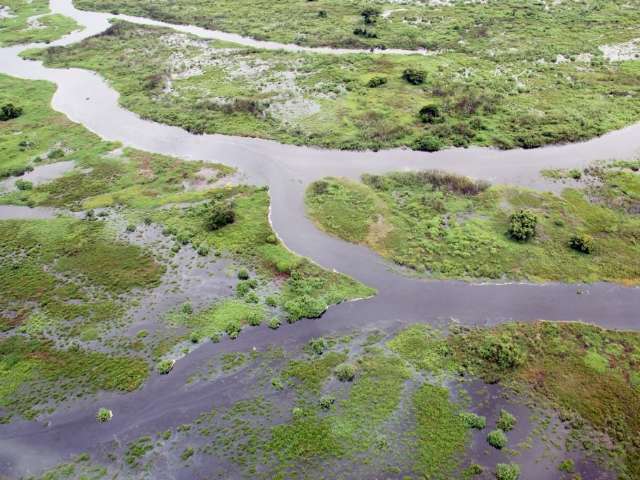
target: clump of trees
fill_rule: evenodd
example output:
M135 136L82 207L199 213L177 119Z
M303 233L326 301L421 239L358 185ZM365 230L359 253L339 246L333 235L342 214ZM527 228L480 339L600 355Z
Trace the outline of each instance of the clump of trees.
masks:
M530 210L523 209L512 214L510 218L509 228L508 232L511 237L516 240L526 242L535 236L537 223L537 216Z
M11 103L8 103L1 107L0 112L0 121L5 121L17 118L22 115L23 111L22 107L18 107Z
M426 78L426 75L424 71L408 68L403 71L402 78L409 83L414 85L418 85L423 84Z

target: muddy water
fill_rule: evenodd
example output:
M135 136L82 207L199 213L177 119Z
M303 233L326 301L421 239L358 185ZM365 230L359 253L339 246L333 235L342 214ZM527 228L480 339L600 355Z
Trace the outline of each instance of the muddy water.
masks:
M36 186L42 183L45 183L60 177L60 176L74 168L75 161L63 161L59 162L37 166L30 172L28 172L19 177L12 177L2 181L0 181L0 193L8 191L16 190L15 181L20 180L28 181Z
M98 74L78 69L47 69L38 62L26 62L17 56L24 47L0 48L0 72L22 78L50 80L58 85L52 106L106 139L119 141L128 146L189 159L201 159L239 167L250 183L269 184L272 198L271 220L278 235L293 251L310 257L323 266L344 272L380 290L375 298L333 306L320 321L309 320L274 331L263 327L247 329L236 342L208 343L178 362L170 376L154 375L143 389L128 395L101 394L99 398L82 401L71 410L64 410L49 417L47 423L17 421L0 427L0 471L11 476L48 466L64 458L108 441L156 431L189 419L210 408L213 399L239 397L238 385L227 382L204 382L187 389L184 384L189 375L216 352L243 350L274 344L292 348L316 336L369 328L395 329L410 322L442 322L453 318L466 323L488 325L510 320L552 319L557 320L583 320L609 327L637 329L640 325L640 290L607 284L580 285L476 284L461 282L428 281L402 276L372 251L329 237L317 230L305 216L302 199L306 184L327 174L355 178L366 172L379 173L395 170L439 168L497 182L509 183L541 189L549 186L539 175L540 169L581 167L594 160L614 158L625 159L640 153L640 123L583 143L532 150L452 149L431 154L396 149L382 152L347 152L290 146L263 140L216 135L192 135L180 129L144 120L118 106L118 95ZM54 43L69 44L108 28L108 15L76 11L68 0L51 0L52 10L74 18L86 28ZM0 207L0 218L43 218L44 210L22 207ZM116 413L111 423L101 426L94 421L95 411L105 403Z
M25 206L4 205L0 205L0 220L19 220L42 219L55 218L58 212L57 209L45 207L38 207L32 208Z

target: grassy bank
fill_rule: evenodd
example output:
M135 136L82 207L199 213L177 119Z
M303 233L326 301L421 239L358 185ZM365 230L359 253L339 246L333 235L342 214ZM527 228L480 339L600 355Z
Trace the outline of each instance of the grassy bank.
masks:
M79 28L78 24L74 20L59 14L49 14L49 0L4 0L0 12L5 14L0 16L0 46L31 43L36 42L49 42L57 39Z
M149 17L174 23L193 24L207 28L228 31L256 38L312 46L358 47L363 48L378 46L393 48L471 51L488 56L493 53L526 56L544 55L554 59L557 54L572 55L596 50L602 44L629 40L637 36L635 28L640 18L636 9L624 1L573 3L524 3L515 1L465 2L458 0L447 2L403 2L377 1L366 4L356 1L323 0L314 2L287 0L275 3L222 0L213 5L195 3L189 0L168 1L132 0L76 0L75 4L82 9L116 12Z
M599 175L605 180L587 189L567 188L559 195L503 186L492 187L464 178L437 172L397 173L382 176L364 175L362 184L341 179L329 178L312 184L305 195L309 215L323 230L351 242L365 244L397 263L438 278L502 278L541 281L553 280L574 282L603 280L636 285L640 279L640 271L637 264L639 219L632 211L637 207L638 175L632 169L602 168ZM523 210L535 216L535 224L530 238L522 239L510 234L512 215ZM593 248L587 252L571 247L572 237L587 238ZM625 185L624 194L620 185Z
M26 54L53 67L82 67L99 72L119 91L122 105L144 117L199 133L217 133L274 139L282 142L345 149L373 149L406 146L422 150L435 150L448 146L489 145L501 148L528 147L586 139L637 121L640 116L638 97L640 61L611 62L595 55L588 60L553 62L507 55L499 58L463 51L447 51L434 56L414 55L410 56L357 54L340 56L256 50L217 41L206 41L170 30L118 22L109 31L73 46Z

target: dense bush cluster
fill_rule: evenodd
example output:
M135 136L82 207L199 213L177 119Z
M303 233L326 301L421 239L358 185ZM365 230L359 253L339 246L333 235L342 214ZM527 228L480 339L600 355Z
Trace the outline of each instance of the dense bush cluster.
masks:
M508 234L514 239L523 242L527 241L535 236L537 223L537 217L531 210L522 209L512 214L510 218Z
M375 76L370 79L367 83L367 87L372 88L376 88L383 85L387 83L387 78L385 77L379 76Z
M480 349L480 354L482 358L494 364L501 369L506 370L517 368L523 364L525 360L525 353L519 345L515 343L512 339L505 335L498 336L494 335L487 337Z
M496 466L496 480L518 480L520 476L520 469L519 465L513 463L509 464L498 463Z
M354 380L356 373L356 368L354 365L347 363L342 363L335 368L334 372L337 378L342 382L349 382Z
M507 446L508 440L506 435L501 429L497 429L490 432L487 436L487 442L492 446L497 449L501 449Z
M483 181L477 181L465 176L458 175L439 170L423 170L416 172L396 172L386 175L374 175L366 174L362 176L363 182L376 190L386 190L398 187L430 187L437 190L442 190L465 195L476 195L486 190L491 185L487 182Z
M429 104L422 107L419 111L418 115L420 119L423 123L433 123L438 120L441 116L440 109L437 105L433 104Z

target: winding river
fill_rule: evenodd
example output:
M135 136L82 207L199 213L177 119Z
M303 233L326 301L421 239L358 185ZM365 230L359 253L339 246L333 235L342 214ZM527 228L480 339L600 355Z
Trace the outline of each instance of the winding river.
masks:
M328 268L343 272L379 290L379 294L370 299L346 303L330 308L320 321L306 321L275 331L262 327L248 329L235 342L207 343L179 362L170 376L153 376L143 388L129 395L100 394L100 401L107 400L117 414L107 426L92 420L98 404L95 399L84 401L71 411L59 411L48 419L49 424L17 421L0 427L0 472L9 475L37 470L60 458L86 450L86 446L105 442L135 431L155 431L190 419L211 405L211 397L238 393L228 382L203 382L187 391L182 388L188 375L215 351L235 351L272 344L295 345L314 336L367 328L393 328L410 322L438 322L454 319L467 324L488 325L511 320L581 320L612 328L633 329L640 328L640 289L605 283L582 285L560 284L495 283L481 284L452 281L434 281L403 276L371 250L330 237L318 230L305 215L303 201L304 189L309 182L328 175L356 178L365 173L438 168L498 183L508 183L533 188L551 188L539 173L541 169L581 167L600 159L629 159L640 153L640 123L586 142L528 150L502 151L484 148L452 149L429 154L401 149L372 152L339 151L284 145L268 140L218 135L194 135L181 129L142 119L118 105L118 94L97 74L84 69L47 69L39 62L21 60L18 53L29 46L0 48L0 72L20 78L49 80L58 86L52 101L53 108L101 136L140 149L182 158L219 162L239 168L251 183L269 185L272 202L271 221L280 238L292 250ZM253 47L341 54L345 50L315 49L260 41L190 26L176 26L141 18L75 10L70 0L51 0L51 10L72 18L85 27L50 45L68 45L105 30L113 17L138 23L167 26L203 37L227 40ZM387 50L375 53L417 54Z

